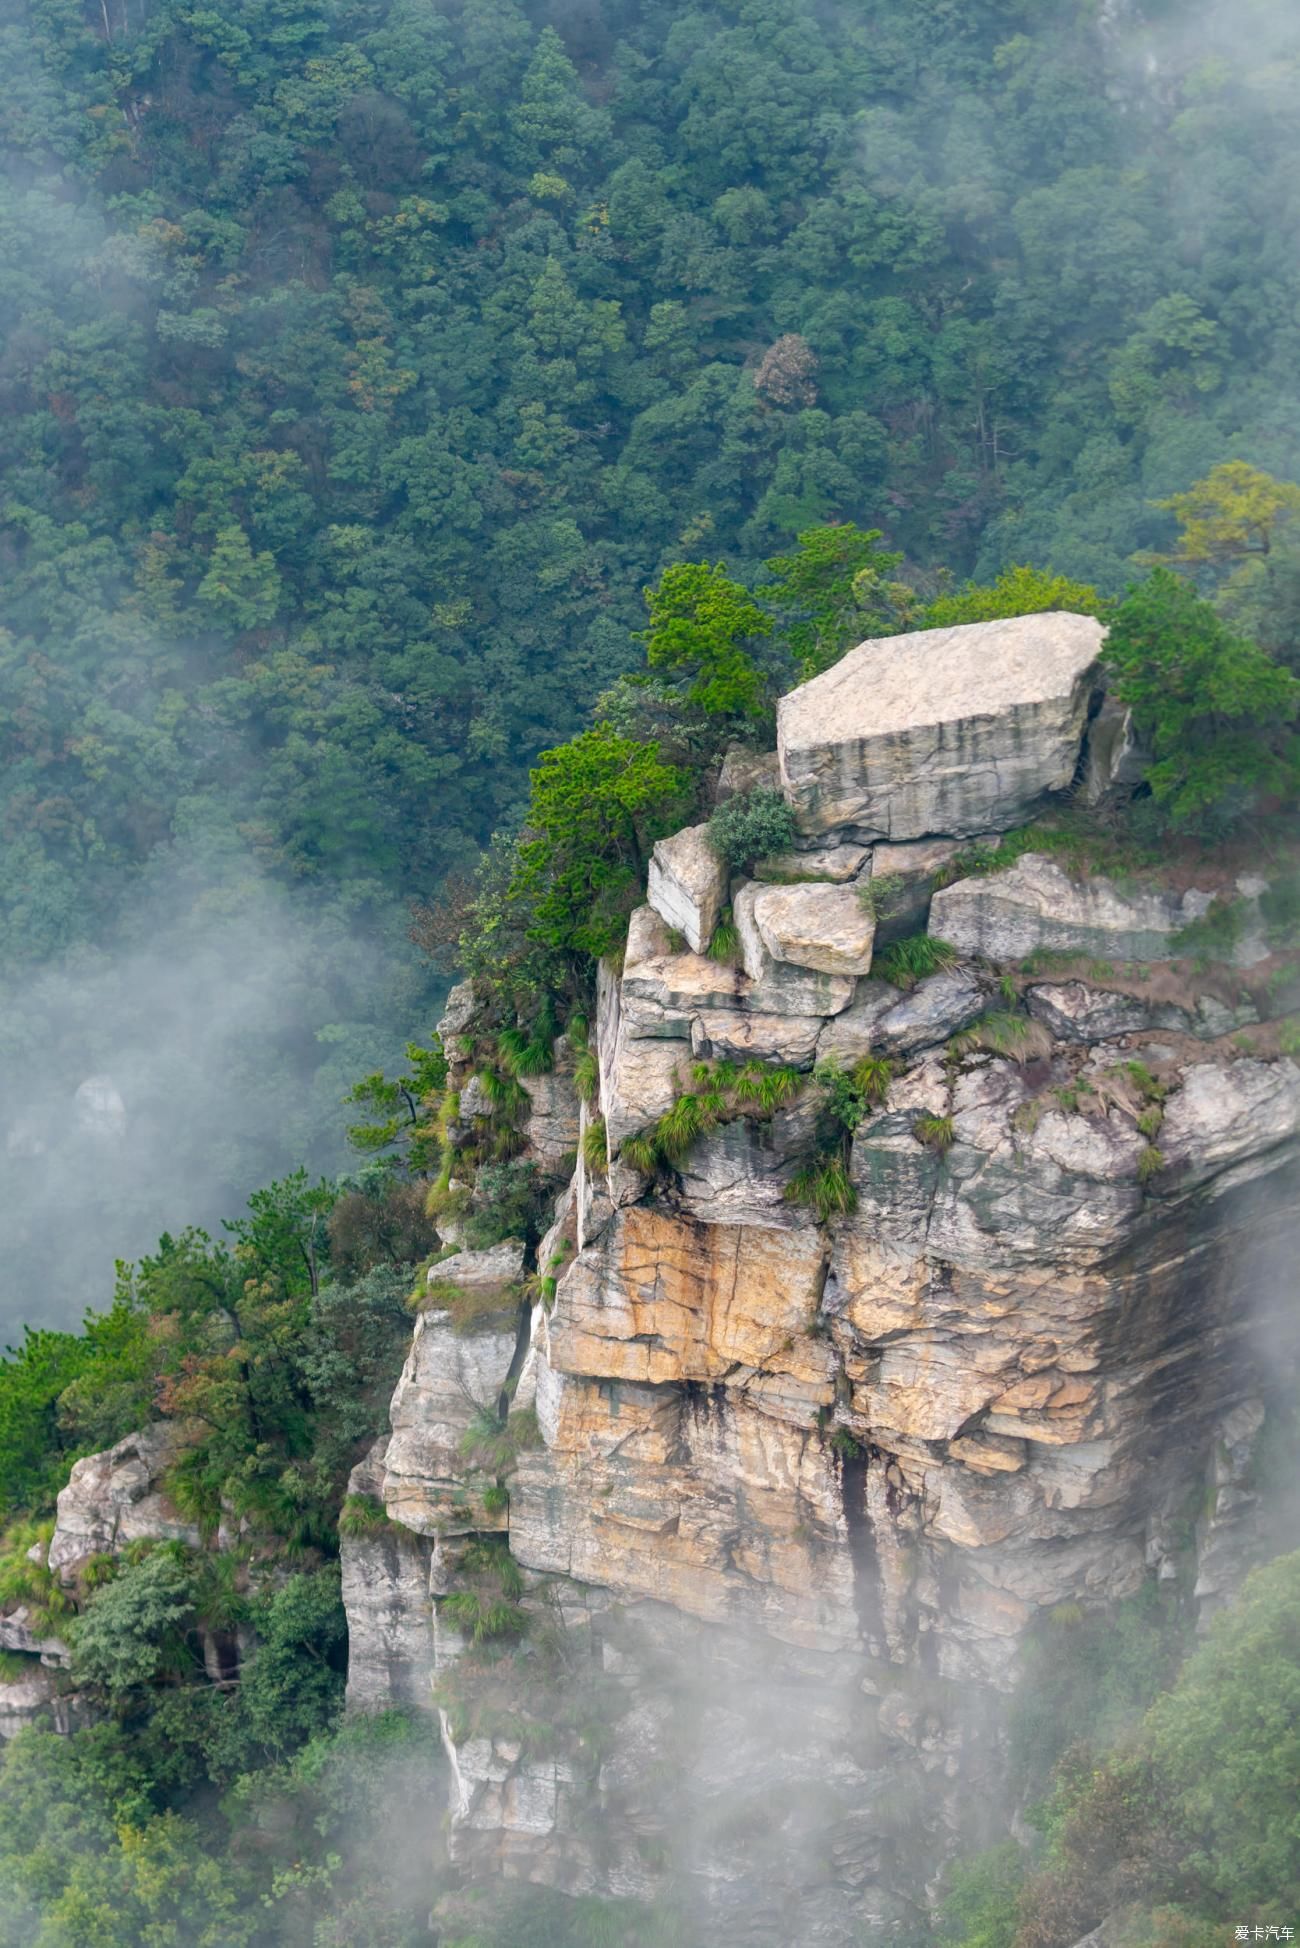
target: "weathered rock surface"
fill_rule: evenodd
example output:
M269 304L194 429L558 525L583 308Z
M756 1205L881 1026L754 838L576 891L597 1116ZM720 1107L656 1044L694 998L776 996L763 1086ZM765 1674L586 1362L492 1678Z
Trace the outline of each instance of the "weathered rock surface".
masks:
M750 985L741 991L745 1005L758 1011L792 1015L829 1016L844 1010L853 998L856 976L806 968L777 960L765 940L756 917L760 904L780 890L748 882L733 895L733 916L740 942L743 967ZM840 893L844 889L826 888L820 890Z
M578 1892L649 1900L670 1877L718 1948L852 1948L914 1925L913 1899L1001 1798L1000 1752L987 1735L987 1692L1013 1688L1027 1632L1061 1603L1102 1609L1157 1577L1209 1612L1241 1572L1259 1523L1250 1467L1265 1398L1297 1333L1292 1281L1278 1275L1300 1243L1300 1067L1230 1043L1253 1009L1227 974L1102 972L1087 961L1159 960L1212 897L1075 879L1042 856L935 893L928 923L962 958L906 993L871 975L858 881L836 877L880 833L871 864L919 913L968 832L983 837L1076 773L1100 630L1079 618L1031 618L939 643L928 686L850 699L800 771L799 710L784 712L783 746L807 838L828 835L825 877L732 885L741 966L675 950L666 920L649 905L633 916L623 965L601 964L594 1035L611 1169L580 1165L539 1248L533 1311L513 1299L533 1258L484 1267L469 1334L439 1311L424 1315L393 1403L380 1492L409 1539L370 1534L345 1547L345 1591L357 1645L354 1708L419 1697L433 1668L447 1699L487 1683L490 1712L443 1711L451 1784L449 1855L467 1875L501 1874ZM702 1055L815 1070L774 1112L731 1113L651 1178L620 1160L617 1147L698 1083L690 1065ZM519 1603L538 1626L517 1651L484 1661L459 1635L450 1595L482 1572L479 1531L506 1531ZM503 1492L475 1460L484 1412L499 1425L511 1401L536 1406ZM838 1097L852 1134L834 1117L825 1063L849 1069L866 1054L887 1055L893 1071L881 1103ZM1083 972L1026 983L1019 962L1040 945L1080 957ZM461 1254L435 1267L435 1280L462 1281ZM1204 1509L1189 1547L1187 1508Z
M439 1260L428 1270L427 1283L431 1289L449 1285L481 1304L500 1299L503 1310L511 1310L513 1303L513 1289L524 1274L525 1246L521 1240L505 1240L487 1249L459 1249L451 1256Z
M846 1068L870 1052L896 1057L944 1042L979 1017L989 1006L988 993L971 969L957 968L926 977L908 995L878 980L862 983L851 1007L822 1027L817 1046L818 1061L834 1059Z
M554 1067L550 1073L521 1077L520 1081L530 1100L527 1128L527 1154L545 1175L554 1175L571 1162L578 1143L580 1110L579 1101L573 1078L576 1053L566 1035L556 1039Z
M980 833L971 841L938 838L877 845L873 851L870 877L876 921L876 938L878 948L915 931L923 930L927 922L936 875L953 861L965 844L996 844L998 833Z
M1169 891L1157 885L1129 891L1102 876L1076 879L1050 857L1030 853L1004 872L958 881L938 891L932 899L929 931L966 954L1015 963L1041 949L1114 961L1151 962L1175 958L1179 953L1178 933L1206 915L1215 898L1210 890Z
M777 752L757 753L750 746L732 745L725 754L714 793L715 801L719 803L734 796L760 789L775 791L780 790L780 767Z
M433 1642L430 1573L433 1544L407 1526L392 1521L376 1533L355 1535L345 1525L340 1537L341 1594L348 1620L348 1674L346 1698L348 1710L364 1712L401 1708L432 1711ZM383 1435L350 1474L348 1494L382 1500L389 1436Z
M816 1095L809 1091L804 1098L764 1119L740 1116L709 1133L695 1145L678 1172L679 1187L671 1196L675 1208L708 1224L763 1224L779 1229L797 1229L807 1224L806 1213L787 1199L786 1190L798 1166L815 1144Z
M656 843L651 858L648 881L648 902L669 927L682 934L693 953L702 954L707 948L727 897L727 867L709 843L709 826L702 824L690 827Z
M117 1554L130 1542L142 1540L180 1540L196 1547L200 1539L198 1527L180 1514L162 1488L163 1475L185 1446L185 1431L168 1422L158 1422L127 1436L110 1449L77 1461L57 1502L57 1521L47 1557L49 1569L66 1580L85 1559L95 1554Z
M809 835L851 826L894 840L1003 830L1022 821L1047 793L1067 788L1077 768L1104 631L1092 618L1055 613L867 641L829 670L782 698L778 706L778 746L783 790Z
M1029 1013L1046 1026L1059 1043L1093 1044L1129 1035L1163 1030L1212 1040L1259 1021L1258 1010L1249 1001L1230 1006L1209 993L1201 994L1190 1007L1096 987L1077 980L1060 983L1042 983L1027 988L1025 998Z
M549 1361L558 1370L576 1375L641 1382L722 1380L774 1411L808 1422L832 1399L830 1356L826 1348L806 1333L816 1314L825 1267L825 1245L815 1226L777 1232L744 1225L708 1225L639 1205L619 1212L598 1242L579 1255L562 1279L549 1334Z
M765 887L755 895L752 906L753 923L766 950L774 960L831 976L863 977L870 971L875 922L853 887L821 883Z
M1108 797L1130 794L1143 780L1148 761L1134 730L1131 712L1115 698L1107 696L1088 728L1082 791L1083 802L1096 806Z
M392 1436L386 1448L382 1498L390 1516L419 1536L504 1528L504 1513L487 1511L482 1502L490 1478L474 1474L464 1448L477 1414L496 1411L515 1358L519 1330L515 1315L488 1317L477 1330L457 1332L449 1312L431 1309L417 1317L412 1346L391 1403Z
M773 855L756 863L753 874L757 880L775 883L825 882L843 884L857 879L871 858L871 848L862 844L843 842L827 846L812 846L806 850Z
M0 1649L28 1655L51 1667L61 1667L70 1662L70 1651L65 1643L37 1621L26 1604L20 1604L0 1614Z
M444 1008L444 1012L437 1025L437 1031L445 1048L450 1042L463 1036L473 1023L476 1011L476 1004L472 984L468 981L462 981L451 988Z
M59 1693L57 1679L52 1671L33 1660L30 1669L17 1676L0 1681L0 1740L7 1740L34 1723L48 1717Z
M1274 1168L1276 1150L1294 1138L1300 1125L1300 1070L1292 1060L1265 1063L1251 1060L1193 1065L1183 1072L1181 1088L1169 1101L1158 1139L1166 1163L1180 1189L1190 1182L1207 1180L1232 1166L1251 1165L1262 1172Z

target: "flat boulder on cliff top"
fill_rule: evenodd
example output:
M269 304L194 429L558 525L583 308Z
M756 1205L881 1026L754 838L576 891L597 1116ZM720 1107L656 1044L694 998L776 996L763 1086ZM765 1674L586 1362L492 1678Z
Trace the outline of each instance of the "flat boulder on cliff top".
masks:
M1077 768L1104 630L1095 618L1057 612L870 640L849 652L837 665L783 697L778 706L778 750L783 790L807 835L850 826L894 841L939 834L967 836L1020 823L1046 793L1067 788Z

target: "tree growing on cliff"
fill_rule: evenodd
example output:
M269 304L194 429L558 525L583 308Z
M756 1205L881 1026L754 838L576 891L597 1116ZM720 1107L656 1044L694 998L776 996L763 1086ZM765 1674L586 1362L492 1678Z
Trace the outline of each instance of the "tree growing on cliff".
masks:
M892 634L907 626L916 606L913 589L892 578L904 559L902 552L880 549L881 529L862 530L849 521L807 529L799 534L795 551L768 559L766 566L776 580L761 591L765 600L777 610L781 634L803 680L831 666L853 644L874 634Z
M690 785L685 773L660 761L657 744L641 745L620 736L607 725L600 725L543 754L531 777L531 796L511 894L531 909L530 934L544 945L566 954L601 956L617 944L643 881L648 852L655 839L674 829L689 808Z
M970 583L938 598L926 607L922 620L924 628L940 628L1060 610L1095 616L1102 614L1103 600L1093 586L1025 565L1006 568L990 586Z
M756 719L763 716L767 703L764 675L742 644L771 634L773 622L742 585L727 577L723 563L679 563L665 570L658 585L644 590L650 626L640 634L650 665L684 670L693 676L688 699L712 713Z
M1153 797L1171 829L1213 837L1251 809L1263 795L1293 792L1300 772L1300 744L1293 729L1300 711L1300 681L1271 660L1258 646L1235 634L1191 585L1167 568L1157 568L1146 581L1132 589L1113 619L1104 651L1118 698L1132 710L1136 727L1154 754L1147 776Z

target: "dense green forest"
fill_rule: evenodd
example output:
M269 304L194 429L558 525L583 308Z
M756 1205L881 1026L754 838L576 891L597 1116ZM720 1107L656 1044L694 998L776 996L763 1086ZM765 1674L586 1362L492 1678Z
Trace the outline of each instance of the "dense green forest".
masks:
M10 0L2 19L0 325L0 1061L4 1098L0 1316L75 1319L115 1253L144 1250L163 1223L229 1216L253 1185L304 1160L337 1168L347 1082L396 1052L439 994L406 938L406 901L427 896L517 814L534 754L575 730L603 686L637 661L642 586L674 559L708 553L748 583L805 528L833 519L882 528L915 581L1036 561L1118 593L1135 550L1167 539L1170 516L1153 505L1235 455L1288 477L1297 468L1296 37L1280 6L1100 8L1072 0L880 0L844 7L760 0L729 5L263 0L214 12L181 0Z

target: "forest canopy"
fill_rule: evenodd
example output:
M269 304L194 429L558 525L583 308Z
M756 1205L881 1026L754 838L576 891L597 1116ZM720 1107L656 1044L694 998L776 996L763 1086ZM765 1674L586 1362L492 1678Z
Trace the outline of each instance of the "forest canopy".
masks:
M1102 21L1072 2L885 0L858 10L767 0L718 4L249 0L216 14L173 0L17 0L2 28L0 358L0 937L6 1099L25 1106L6 1154L4 1259L16 1301L42 1275L41 1238L64 1238L51 1306L75 1317L97 1246L57 1219L59 1178L78 1177L94 1217L133 1227L132 1250L176 1214L148 1202L160 1161L213 1221L302 1155L336 1166L334 1109L349 1077L395 1055L431 992L404 941L406 903L470 867L492 832L517 826L536 755L579 730L595 696L640 661L641 590L682 562L720 562L750 590L815 527L879 531L879 609L896 579L940 599L939 570L988 586L1020 563L1118 596L1139 553L1171 549L1180 495L1228 462L1296 474L1296 138L1296 53L1279 9L1252 5L1222 40L1210 10L1165 7ZM132 1146L107 1188L102 1148L65 1130L74 1090L130 1057ZM193 999L169 1039L202 1040L190 1070L151 1062L148 1023L168 979ZM1258 639L1260 576L1297 588L1249 538L1236 566L1241 631ZM188 1120L175 1107L232 1065L243 1073ZM234 988L285 999L229 1018L211 998ZM220 1158L192 1134L208 1119L227 1130ZM805 655L824 654L810 612Z

